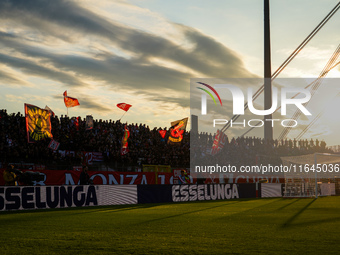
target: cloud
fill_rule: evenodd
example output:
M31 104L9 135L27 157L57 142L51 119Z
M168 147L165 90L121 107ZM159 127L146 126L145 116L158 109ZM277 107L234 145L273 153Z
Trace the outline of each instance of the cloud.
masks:
M102 103L99 100L93 99L88 96L79 96L75 97L78 99L80 105L75 107L77 107L87 109L94 110L98 112L111 112L112 110L112 108ZM63 101L63 96L59 95L55 95L52 97L58 100Z
M13 68L18 69L27 74L29 74L33 76L40 76L49 79L61 82L62 83L70 85L68 86L77 85L84 85L84 83L70 75L57 71L51 69L40 65L26 59L14 57L0 53L0 58L3 64L5 64Z
M180 35L180 41L172 40L161 35L148 32L109 19L86 8L86 4L79 6L77 2L60 0L50 1L37 0L33 1L25 1L4 1L0 3L0 21L3 21L6 32L0 32L0 43L15 52L16 56L8 55L4 52L0 53L3 63L11 67L36 76L59 81L62 85L87 86L89 80L100 82L104 89L134 92L148 96L151 92L155 96L149 96L150 100L174 103L183 107L188 107L190 78L215 77L221 78L230 77L252 78L257 77L246 69L239 55L213 38L193 28L179 24L169 23ZM94 45L100 45L100 55L98 51Z
M0 70L0 82L3 83L11 85L18 85L31 86L30 84L25 81L14 76L14 75L4 71Z
M6 94L8 95L5 95L6 100L10 102L17 102L24 101L25 99L25 97L23 96L16 95L10 94Z
M177 26L183 31L186 36L187 40L191 42L194 46L191 50L185 52L186 54L179 56L181 61L204 74L208 77L221 78L253 78L258 77L246 70L240 57L232 50L217 41L213 38L206 35L193 28L178 24ZM202 78L201 76L196 78Z
M107 112L111 112L112 110L112 108L111 108L91 99L88 98L90 97L79 97L79 101L81 104L81 108L89 109L93 109L97 111Z

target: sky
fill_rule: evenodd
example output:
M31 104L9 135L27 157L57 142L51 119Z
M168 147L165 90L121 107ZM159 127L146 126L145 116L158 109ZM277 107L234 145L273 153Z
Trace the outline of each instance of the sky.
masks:
M24 112L24 102L44 108L47 104L58 116L68 113L63 101L63 93L66 89L69 96L77 98L81 105L68 110L69 116L80 116L93 115L94 119L118 120L125 112L115 106L119 103L127 103L133 105L121 120L130 123L144 123L152 127L169 127L172 121L190 116L190 79L223 78L263 78L263 1L257 0L180 0L167 1L153 0L90 0L74 1L56 0L50 1L36 0L28 1L0 0L0 109L7 109L8 113ZM270 0L272 69L273 73L319 23L337 3L337 0ZM318 76L340 42L340 12L337 12L331 19L279 76L279 78L314 78ZM325 115L324 123L305 135L309 138L317 136L327 123L328 135L320 138L327 140L329 145L340 144L340 137L335 138L330 122L336 118L336 108L340 103L332 99L332 108ZM328 78L340 78L340 70L338 66L329 72ZM333 92L322 96L326 103L334 96ZM231 130L230 136L242 134L244 130ZM259 131L249 136L257 135L261 136L263 132ZM273 133L277 138L280 129Z

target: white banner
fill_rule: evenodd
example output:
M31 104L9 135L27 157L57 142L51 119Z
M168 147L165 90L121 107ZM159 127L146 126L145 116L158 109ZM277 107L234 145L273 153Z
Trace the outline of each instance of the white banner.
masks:
M281 188L282 184L278 183L261 183L261 196L262 198L267 197L282 197L282 193Z

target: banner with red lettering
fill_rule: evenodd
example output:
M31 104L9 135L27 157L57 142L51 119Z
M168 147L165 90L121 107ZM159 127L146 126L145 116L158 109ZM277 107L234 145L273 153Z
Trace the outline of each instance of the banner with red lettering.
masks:
M83 164L88 165L92 165L94 161L95 162L100 162L104 160L103 155L101 152L82 152L83 161L82 159Z
M103 184L106 185L134 184L156 184L156 173L124 172L102 171L87 171L94 184L99 185ZM81 171L63 170L47 170L35 171L29 170L33 173L38 172L43 176L42 181L34 182L35 185L75 185L79 184L79 182ZM171 176L167 173L158 173L158 184L170 184L170 180ZM4 185L4 181L3 178L0 178L0 185ZM3 174L4 169L0 169L0 170L1 177ZM22 172L26 172L25 170Z
M148 172L144 173L140 172L124 172L102 171L87 171L95 185L103 185L142 184L175 184L173 173L160 173ZM34 183L34 185L78 185L81 171L63 170L44 170L36 171L28 170L31 172L38 172L43 176L42 180ZM267 179L269 183L284 183L285 179L274 176L260 176L234 175L230 178L224 178L224 183L256 183L263 179ZM219 183L221 179L217 178L207 178L204 183ZM5 185L3 178L0 178L0 186ZM0 169L0 175L2 177L4 169ZM197 180L193 178L192 183L195 184ZM157 177L157 183L156 180L156 175Z
M88 152L82 151L84 152L80 152L82 157L83 157L83 163L88 165L91 164L93 163L91 162L99 162L104 161L104 157L102 153L100 152ZM75 151L63 150L58 150L58 154L59 153L61 157L76 157L76 153Z

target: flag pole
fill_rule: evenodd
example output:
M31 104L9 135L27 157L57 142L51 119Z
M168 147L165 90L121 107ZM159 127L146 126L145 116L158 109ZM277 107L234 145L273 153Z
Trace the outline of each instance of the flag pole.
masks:
M121 120L124 115L125 115L127 111L125 111L123 115L120 117L119 122Z

